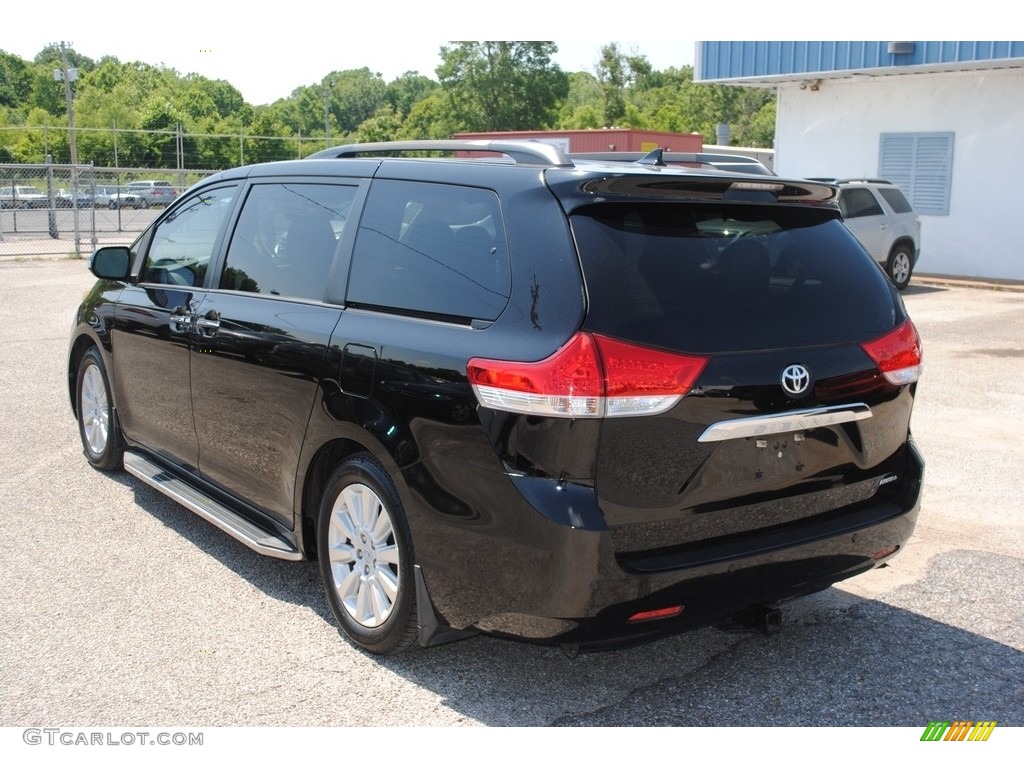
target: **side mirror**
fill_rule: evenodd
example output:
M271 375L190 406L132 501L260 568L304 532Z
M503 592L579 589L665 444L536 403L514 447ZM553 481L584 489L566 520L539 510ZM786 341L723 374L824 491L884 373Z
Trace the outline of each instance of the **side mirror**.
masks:
M123 281L129 278L131 263L131 253L129 248L124 246L108 246L97 249L90 258L89 269L97 278Z

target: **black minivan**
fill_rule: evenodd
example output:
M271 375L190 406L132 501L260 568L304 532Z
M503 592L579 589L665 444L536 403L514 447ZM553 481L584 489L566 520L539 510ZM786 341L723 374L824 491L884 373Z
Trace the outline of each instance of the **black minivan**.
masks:
M68 384L87 459L100 470L127 470L260 553L288 560L318 559L329 604L347 637L370 652L391 653L483 632L585 648L633 642L744 615L772 626L779 604L881 565L909 540L920 503L923 462L909 432L922 343L895 288L841 222L833 184L663 165L656 153L637 162L571 159L553 146L527 141L427 141L343 146L307 158L233 169L210 177L180 196L131 247L101 247L89 263L98 280L77 313L70 344Z

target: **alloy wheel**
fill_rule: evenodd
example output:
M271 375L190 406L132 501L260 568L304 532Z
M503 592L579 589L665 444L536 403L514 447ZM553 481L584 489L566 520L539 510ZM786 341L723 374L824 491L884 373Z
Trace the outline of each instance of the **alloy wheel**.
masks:
M350 617L363 627L372 628L381 626L393 612L399 592L400 558L392 519L384 503L374 490L361 483L354 483L345 487L337 496L330 514L328 548L333 585L339 600Z

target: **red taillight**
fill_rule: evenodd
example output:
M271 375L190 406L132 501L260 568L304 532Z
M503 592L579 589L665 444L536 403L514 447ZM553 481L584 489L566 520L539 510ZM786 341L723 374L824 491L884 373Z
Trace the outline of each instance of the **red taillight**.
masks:
M922 371L922 346L920 338L913 324L909 318L893 331L874 341L862 343L862 347L876 364L887 380L891 383L898 386L912 383L918 380Z
M513 362L473 358L467 365L468 378L479 400L485 407L520 413L581 418L611 416L651 415L666 412L690 390L707 362L707 358L677 354L635 345L594 334L579 332L549 358L536 362Z
M683 610L683 606L679 605L672 606L648 611L642 611L634 614L627 619L628 623L634 623L672 618L681 614Z

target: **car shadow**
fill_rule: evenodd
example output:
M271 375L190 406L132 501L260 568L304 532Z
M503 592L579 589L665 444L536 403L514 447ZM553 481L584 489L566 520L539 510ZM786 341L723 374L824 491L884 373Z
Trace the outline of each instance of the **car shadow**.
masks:
M922 295L939 292L947 292L951 288L943 286L917 283L911 282L901 293L904 295Z
M861 598L835 587L784 607L783 631L774 635L724 633L710 628L637 647L568 659L557 650L489 640L431 649L417 656L382 660L383 665L444 696L446 705L490 725L617 726L924 726L933 720L994 720L1003 725L1024 726L1024 657L1018 620L1013 645L993 640L971 630L985 622L989 602L1011 600L996 587L1021 569L1019 560L963 551L937 556L922 582L897 590L883 602ZM944 613L963 594L955 625L931 618L923 613L941 606ZM503 679L494 670L516 669L515 677ZM1000 579L985 579L993 567L1005 571ZM993 585L974 594L977 578ZM964 592L963 574L970 573L971 594ZM510 657L507 664L494 657Z
M483 636L390 657L367 656L387 670L437 695L445 707L477 723L494 726L879 726L925 727L932 720L994 720L1003 725L1024 726L1024 593L1018 559L969 550L954 550L932 558L924 578L891 591L884 602L861 598L838 586L783 606L783 630L771 636L706 628L634 647L570 657L559 648ZM286 562L259 555L127 473L111 474L133 490L139 507L270 597L307 608L337 628L322 593L317 565L310 562ZM1001 605L1001 619L988 619L993 603ZM341 653L363 652L344 645ZM1005 605L1017 615L1008 620Z
M109 473L109 477L132 490L137 505L164 525L274 599L308 608L330 623L335 622L323 595L317 563L310 561L286 561L258 554L199 516L130 474L123 472Z

